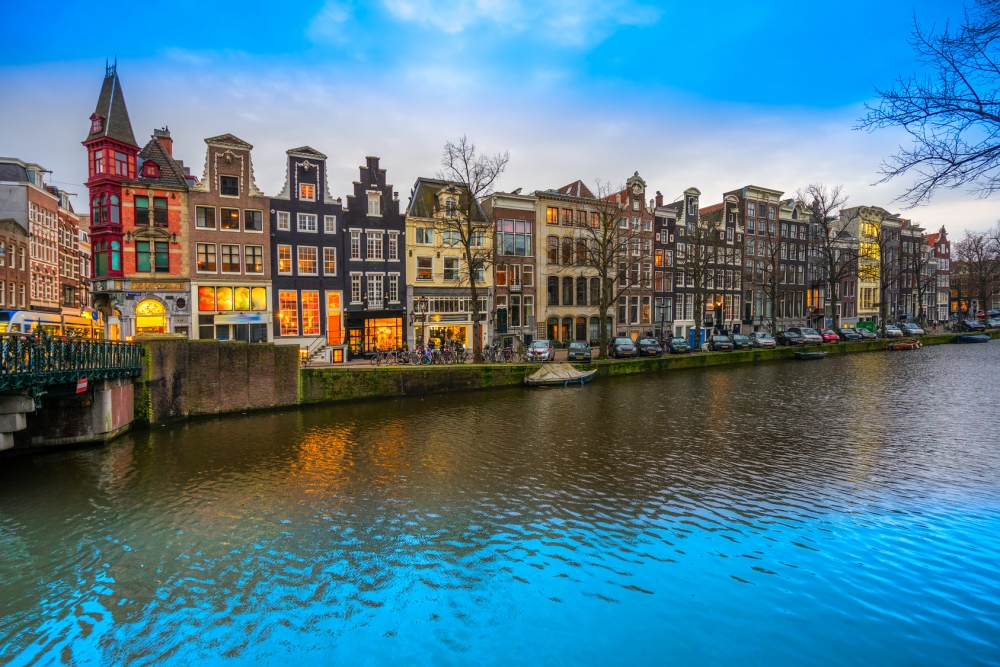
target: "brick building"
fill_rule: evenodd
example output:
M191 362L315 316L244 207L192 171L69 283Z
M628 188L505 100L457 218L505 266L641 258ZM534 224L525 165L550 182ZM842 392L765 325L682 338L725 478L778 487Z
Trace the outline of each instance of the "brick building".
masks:
M947 322L951 316L949 307L951 290L950 280L951 268L951 246L946 229L943 225L937 233L930 233L925 236L926 242L933 253L936 260L935 271L935 306L933 312L928 311L928 319L937 323Z
M483 203L484 210L495 230L494 253L494 277L495 299L494 339L499 339L506 346L518 347L514 339L520 340L527 348L535 336L535 313L536 301L534 236L536 232L536 198L530 195L522 195L519 189L511 193L495 193Z
M29 236L27 231L17 219L0 217L0 309L13 310L30 308L29 296L30 274L27 258L29 246ZM7 321L0 319L0 333L7 331ZM0 171L0 181L4 177Z
M657 193L654 231L658 232L654 248L654 263L656 267L654 277L654 299L658 297L665 310L654 321L662 324L664 337L670 335L687 338L695 323L694 318L695 287L693 277L678 268L678 253L682 254L687 242L687 230L693 228L699 217L701 191L690 186L675 201L664 205ZM673 313L666 311L672 307Z

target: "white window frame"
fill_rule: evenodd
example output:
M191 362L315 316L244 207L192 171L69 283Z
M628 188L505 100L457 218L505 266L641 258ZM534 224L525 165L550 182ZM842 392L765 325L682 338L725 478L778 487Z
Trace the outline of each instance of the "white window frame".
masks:
M337 268L336 247L323 247L323 276L337 276ZM330 255L332 255L333 261L333 267L335 269L331 272L327 272L327 264L328 250Z
M278 275L290 276L294 273L293 269L292 250L292 246L289 244L278 244L276 247L276 253L277 271ZM287 248L288 252L289 267L288 271L282 271L280 262L281 258L281 252L283 248Z
M362 273L358 272L353 272L350 274L351 292L351 304L357 305L362 303L361 296L362 298L362 287L361 285Z
M316 195L317 185L309 183L299 183L298 194L298 199L301 201L316 201ZM304 187L312 188L312 197L303 197L302 194Z
M315 246L308 246L300 245L296 247L296 264L295 262L296 275L303 276L315 276L319 275L319 257L318 248ZM313 253L313 260L316 266L316 271L312 272L304 272L301 270L301 266L303 250L309 251L310 249Z
M336 234L336 215L324 215L324 233L329 234Z
M367 213L368 217L381 217L381 192L377 191L367 191ZM377 204L376 205L377 212L373 213L373 203Z
M217 264L220 273L230 275L239 275L242 273L243 263L244 259L242 255L243 250L240 244L223 243L219 245L218 251ZM224 246L230 248L234 247L238 250L236 254L238 263L240 264L240 270L234 271L229 271L223 270L223 263L222 259Z
M415 265L414 282L432 282L434 279L434 257L431 255L418 256L417 255ZM430 259L430 264L431 276L429 279L419 278L420 266L420 259Z
M400 274L396 273L387 274L389 278L388 287L386 294L386 298L390 304L399 304L399 282Z
M350 229L349 249L350 255L349 260L358 262L363 261L361 254L361 229Z
M398 232L388 231L389 243L388 261L396 262L400 261L399 254L399 236Z
M366 254L365 261L385 261L384 254L384 230L366 229L366 241L365 246ZM378 252L373 254L373 248Z
M297 231L304 233L318 233L318 217L316 214L304 213L297 213ZM312 228L310 229L308 224L311 220Z
M286 211L278 211L276 214L276 227L278 231L290 231L290 213Z

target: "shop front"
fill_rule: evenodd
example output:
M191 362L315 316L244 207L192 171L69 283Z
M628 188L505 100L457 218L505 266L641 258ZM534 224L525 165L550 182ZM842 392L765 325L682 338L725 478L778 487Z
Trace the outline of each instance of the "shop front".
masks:
M359 318L350 316L357 314L348 312L347 325L347 344L350 355L354 358L359 358L377 351L398 350L403 348L406 340L404 325L404 319L401 313L379 313L383 316Z
M201 339L214 339L223 341L268 342L270 315L268 288L264 286L238 285L196 285L194 289L197 301L198 328L195 337Z

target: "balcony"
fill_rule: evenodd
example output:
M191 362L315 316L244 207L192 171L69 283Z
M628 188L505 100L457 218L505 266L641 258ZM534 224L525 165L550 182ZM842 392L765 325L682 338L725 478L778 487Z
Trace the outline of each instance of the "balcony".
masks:
M366 310L384 310L384 300L380 298L376 299L374 298L369 298L366 303Z
M514 280L509 285L509 292L516 292L520 293L522 290L522 283L518 280Z

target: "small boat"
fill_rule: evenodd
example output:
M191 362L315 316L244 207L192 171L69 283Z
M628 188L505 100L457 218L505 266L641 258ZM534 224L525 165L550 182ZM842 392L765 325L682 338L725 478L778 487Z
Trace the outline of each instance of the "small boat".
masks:
M828 352L824 351L795 351L795 357L799 359L821 359L827 356Z
M912 340L906 340L890 343L885 346L885 349L891 351L915 350L923 346L919 341L911 339Z
M968 343L985 343L990 341L991 337L986 334L966 334L962 335L955 336L954 342L959 344Z
M585 371L579 371L569 364L560 363L558 364L545 364L534 374L525 377L525 383L530 386L567 386L571 384L583 384L590 381L596 373L596 369Z

